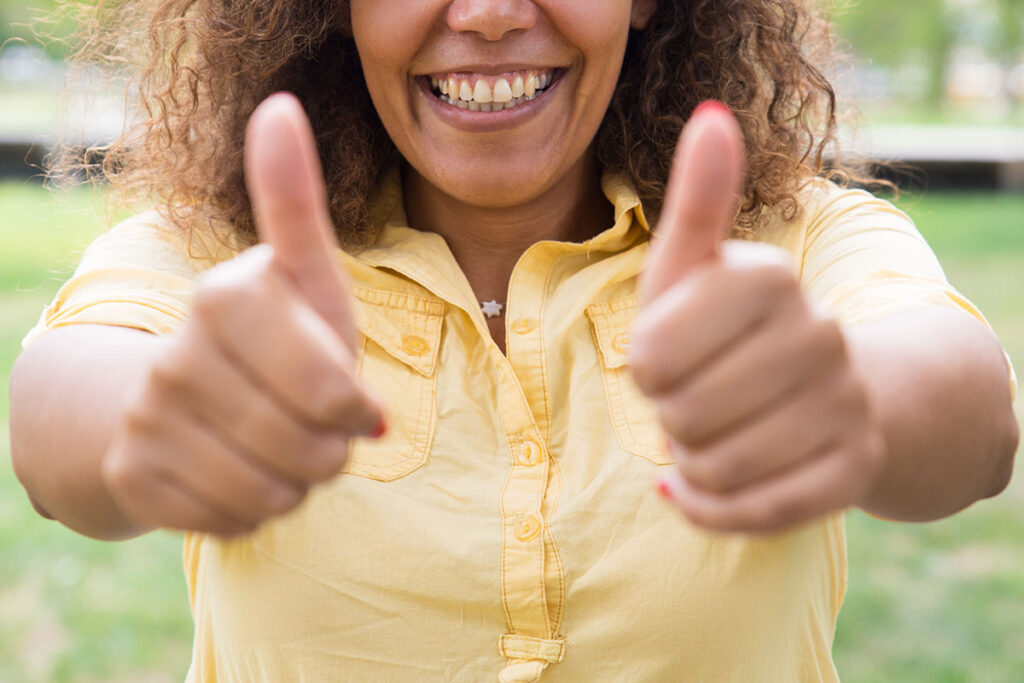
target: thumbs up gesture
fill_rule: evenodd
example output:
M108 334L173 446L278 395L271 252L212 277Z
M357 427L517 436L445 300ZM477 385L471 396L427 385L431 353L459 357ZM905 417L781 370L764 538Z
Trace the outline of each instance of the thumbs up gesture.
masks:
M843 331L834 319L813 307L801 290L794 270L781 250L753 242L723 241L735 217L743 173L743 143L739 126L723 104L709 103L696 110L680 140L647 267L641 282L643 305L635 324L631 363L638 386L655 401L677 466L658 479L658 490L696 524L717 531L772 532L854 504L868 492L881 469L884 455L882 431L847 349Z
M334 477L345 464L350 437L379 435L384 429L381 409L355 377L353 349L356 339L345 275L333 259L336 243L326 204L326 193L310 127L298 102L289 95L275 95L259 106L250 120L245 149L246 175L261 244L204 273L195 290L192 314L182 330L162 344L128 413L122 416L103 461L104 480L121 510L144 528L164 527L235 536L253 529L266 519L286 512L298 505L311 485Z

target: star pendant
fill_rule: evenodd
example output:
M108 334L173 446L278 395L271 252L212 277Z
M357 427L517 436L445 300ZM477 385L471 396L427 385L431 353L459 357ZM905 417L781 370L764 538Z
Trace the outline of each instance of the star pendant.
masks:
M481 302L482 311L488 318L492 318L500 316L504 305L498 303L495 299L487 302Z

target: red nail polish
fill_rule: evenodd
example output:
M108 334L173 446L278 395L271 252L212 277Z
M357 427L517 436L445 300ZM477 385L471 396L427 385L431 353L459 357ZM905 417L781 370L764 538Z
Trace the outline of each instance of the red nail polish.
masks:
M386 434L387 430L387 426L383 417L380 421L375 431L371 435L373 438L378 439L382 437Z
M670 489L668 484L664 480L658 479L656 482L656 488L659 495L664 499L668 500L672 498L672 493Z
M705 100L698 105L693 111L691 118L698 116L700 114L714 111L718 113L732 114L731 110L723 103L717 100Z

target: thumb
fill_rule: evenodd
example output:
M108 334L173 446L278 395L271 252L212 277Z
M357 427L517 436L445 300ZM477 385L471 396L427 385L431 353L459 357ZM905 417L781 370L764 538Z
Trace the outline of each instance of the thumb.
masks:
M744 145L740 127L726 106L716 101L706 101L695 109L680 138L667 184L665 198L655 235L651 256L644 273L641 288L645 301L650 301L683 277L692 267L705 260L717 258L722 240L727 236L735 215L737 199L741 191L744 168Z
M299 101L290 94L280 93L271 96L258 106L250 118L245 140L245 176L256 224L261 241L273 247L275 263L291 280L312 307L352 350L355 346L357 338L348 295L347 278L335 260L334 253L338 246L327 207L327 195L312 129Z

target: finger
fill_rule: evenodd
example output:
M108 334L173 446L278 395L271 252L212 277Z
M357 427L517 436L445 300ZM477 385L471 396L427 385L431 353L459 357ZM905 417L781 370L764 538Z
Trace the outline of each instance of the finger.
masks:
M676 442L672 444L673 456L681 473L694 487L713 493L721 494L734 492L780 474L819 453L836 438L836 409L821 400L820 392L806 391L780 401L751 422L719 439L698 447L685 446Z
M832 320L801 320L804 313L803 301L795 299L775 316L742 337L725 353L718 356L691 375L687 381L678 385L658 397L659 416L666 431L681 443L690 446L700 445L738 429L795 392L815 391L819 401L830 402L834 397L830 390L835 389L836 371L845 358L841 332Z
M156 445L156 454L163 459L165 477L213 510L244 523L254 525L265 519L281 515L297 506L305 496L306 488L275 476L234 451L231 447L201 425L186 419L179 419L168 422L168 430L173 431L175 441L164 440L160 443L174 443L173 449Z
M721 102L709 101L698 107L684 129L677 147L651 254L643 276L641 288L646 301L653 299L681 278L695 265L716 255L721 241L727 236L734 218L737 198L741 191L744 165L744 148L741 129L731 113Z
M689 520L702 527L718 531L757 533L775 532L851 505L862 495L866 480L854 465L859 461L846 450L836 450L811 459L806 464L756 485L731 494L719 495L700 490L689 482L674 468L659 478L659 491L674 502Z
M240 520L212 507L181 488L164 475L157 475L153 470L135 466L116 465L112 467L105 461L105 475L110 483L110 489L120 509L139 524L153 528L162 528L209 533L221 536L235 536L249 532L255 528L255 523Z
M691 275L668 290L640 311L634 323L634 338L630 350L630 365L637 384L646 395L657 396L686 380L716 356L728 354L730 346L749 334L766 320L798 288L782 251L765 244L729 242L726 246L726 257L715 264L705 264L695 268Z
M256 247L204 274L193 298L193 314L203 322L216 344L227 357L240 366L252 381L273 395L298 417L312 426L346 431L351 435L377 435L383 422L383 412L354 375L350 354L336 334L318 314L300 298L271 262L268 252Z
M203 353L193 352L179 363L195 369L191 376L203 378L183 388L181 399L185 410L243 455L288 481L308 483L324 481L339 473L345 464L350 434L344 431L309 428L282 403L256 384L212 343L187 346L202 349ZM201 335L203 330L195 330L187 333Z
M246 134L245 151L245 174L255 219L261 240L274 248L276 261L316 311L352 349L357 338L349 301L346 277L334 258L338 246L327 207L327 195L312 130L300 103L293 95L279 93L265 100L251 116Z

